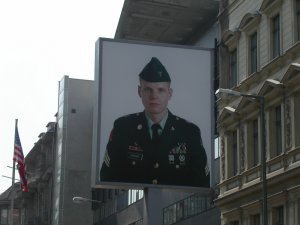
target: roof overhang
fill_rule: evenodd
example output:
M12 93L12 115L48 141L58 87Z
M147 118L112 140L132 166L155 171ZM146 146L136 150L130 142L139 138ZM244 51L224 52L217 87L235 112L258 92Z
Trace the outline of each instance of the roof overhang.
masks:
M219 9L219 0L125 0L119 21L115 36L116 39L125 39L153 42L179 44L193 44L201 34L209 27L216 22Z

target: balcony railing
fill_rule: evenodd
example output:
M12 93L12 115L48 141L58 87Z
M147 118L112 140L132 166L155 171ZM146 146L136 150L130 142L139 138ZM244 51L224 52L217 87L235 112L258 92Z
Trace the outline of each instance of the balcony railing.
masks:
M196 194L174 203L171 205L164 208L163 215L164 221L164 225L170 225L180 221L202 213L214 207L213 203L212 199L213 200L211 196L205 196L197 194Z

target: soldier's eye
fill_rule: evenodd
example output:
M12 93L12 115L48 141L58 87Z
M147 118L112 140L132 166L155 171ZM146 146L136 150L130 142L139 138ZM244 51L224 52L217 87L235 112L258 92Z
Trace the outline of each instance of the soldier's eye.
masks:
M159 91L157 92L161 93L165 93L167 91L163 88L161 88L157 90Z
M151 93L151 89L149 88L144 88L143 91L147 93Z

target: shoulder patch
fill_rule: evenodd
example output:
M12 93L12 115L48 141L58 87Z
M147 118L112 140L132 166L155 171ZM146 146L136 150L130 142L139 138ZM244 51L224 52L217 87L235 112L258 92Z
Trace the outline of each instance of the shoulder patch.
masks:
M107 151L106 152L104 157L104 161L107 167L110 167L110 158Z
M208 164L206 164L205 169L205 175L208 176L209 174L210 173Z

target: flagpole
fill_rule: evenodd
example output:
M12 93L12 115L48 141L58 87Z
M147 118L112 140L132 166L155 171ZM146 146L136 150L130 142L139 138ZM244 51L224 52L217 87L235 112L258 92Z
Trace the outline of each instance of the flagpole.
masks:
M15 194L15 190L14 186L15 188L14 182L15 184L15 160L13 160L12 176L12 180L11 195L11 202L10 219L10 224L13 225L13 219L14 203ZM15 129L14 142L13 153L15 149L16 137L16 131L18 123L18 119L16 119L15 122Z

